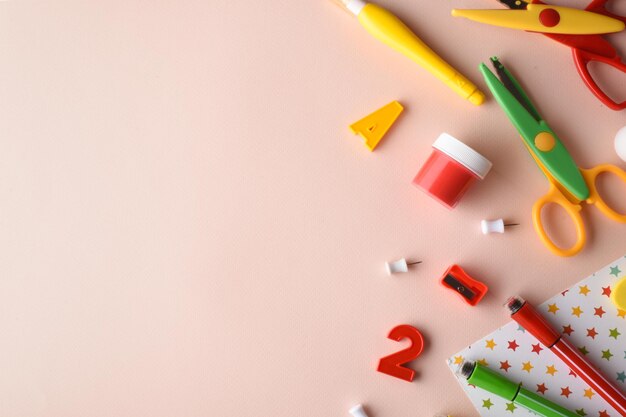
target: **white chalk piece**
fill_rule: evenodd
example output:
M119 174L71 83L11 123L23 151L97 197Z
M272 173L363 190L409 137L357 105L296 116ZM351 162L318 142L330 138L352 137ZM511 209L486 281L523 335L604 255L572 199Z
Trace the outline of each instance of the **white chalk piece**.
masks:
M358 404L349 409L349 413L354 417L368 417L364 410L363 406L360 404Z
M617 133L615 139L615 148L616 152L621 159L626 163L626 127L622 127Z
M407 263L406 258L401 259L393 262L386 262L386 269L388 276L397 273L404 273L408 272L408 266L421 263L421 261Z
M494 220L481 220L481 230L483 234L498 233L504 233L505 227L512 226L517 226L520 224L505 224L503 219L498 219Z

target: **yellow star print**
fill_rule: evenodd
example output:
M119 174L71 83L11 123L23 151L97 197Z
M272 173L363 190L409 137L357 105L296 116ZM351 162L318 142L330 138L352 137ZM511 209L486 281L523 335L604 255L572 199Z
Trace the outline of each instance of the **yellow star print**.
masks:
M522 363L522 370L527 372L530 373L531 369L534 368L529 360L528 362L526 362Z
M548 307L548 312L553 314L557 314L556 313L559 309L556 304L556 303L552 304L549 304Z
M585 297L590 291L590 290L587 285L583 285L585 286L579 286L579 294L583 294Z
M550 375L554 376L555 373L558 372L554 365L549 365L551 366L546 366L547 370L546 369L546 374L550 374Z
M577 306L572 308L572 312L571 314L576 316L579 317L583 312L580 307L581 306Z
M590 389L585 389L584 392L584 396L590 399L592 398L592 397L595 393Z
M484 358L479 360L476 362L483 366L487 367L488 365L487 360L486 362L486 358Z
M463 356L455 356L454 359L454 364L458 364L457 365L462 363L464 359Z
M618 309L617 313L618 317L622 318L626 318L626 310L624 310Z
M493 351L495 346L497 346L497 345L494 341L494 339L491 339L486 341L486 348L488 348L492 350Z

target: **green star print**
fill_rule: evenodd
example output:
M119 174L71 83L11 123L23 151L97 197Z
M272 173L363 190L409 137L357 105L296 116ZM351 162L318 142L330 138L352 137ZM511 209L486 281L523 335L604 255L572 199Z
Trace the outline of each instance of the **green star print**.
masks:
M506 411L510 411L512 414L516 408L517 408L514 403L508 403L506 406Z
M616 338L622 334L616 329L618 328L613 328L615 329L610 329L610 336L608 337L613 337L611 338L618 339Z
M493 404L490 399L489 397L487 400L483 400L483 404L482 407L485 408L490 409Z
M602 358L605 359L610 360L610 359L613 355L610 351L610 349L606 349L608 350L602 351Z
M622 371L622 372L617 373L617 380L623 383L626 382L626 372Z
M621 270L617 266L615 267L610 267L610 274L615 276L618 277L618 276L621 272Z

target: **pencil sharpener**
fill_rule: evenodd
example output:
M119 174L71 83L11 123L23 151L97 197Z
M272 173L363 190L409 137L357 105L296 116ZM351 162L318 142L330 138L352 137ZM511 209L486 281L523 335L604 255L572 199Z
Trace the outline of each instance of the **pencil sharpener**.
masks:
M477 305L488 291L488 287L483 283L469 276L460 266L455 264L449 267L443 275L440 281L441 285L456 292L466 303L472 306Z

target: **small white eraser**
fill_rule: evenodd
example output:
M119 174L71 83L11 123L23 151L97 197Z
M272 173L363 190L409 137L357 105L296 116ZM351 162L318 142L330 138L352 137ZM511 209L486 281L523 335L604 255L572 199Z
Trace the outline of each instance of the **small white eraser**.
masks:
M392 262L386 262L386 268L388 275L391 275L395 273L404 273L408 272L408 265L405 258Z
M483 234L498 233L504 233L504 223L503 219L498 219L494 220L481 220L481 229Z
M364 410L363 406L360 404L358 404L349 409L349 413L354 417L368 417Z
M626 127L623 127L618 131L616 135L614 144L616 152L621 159L626 163Z

